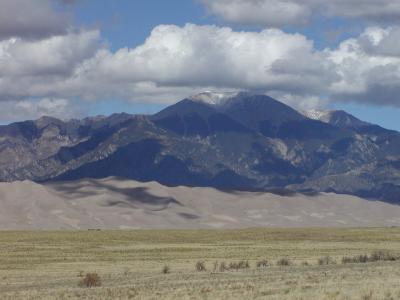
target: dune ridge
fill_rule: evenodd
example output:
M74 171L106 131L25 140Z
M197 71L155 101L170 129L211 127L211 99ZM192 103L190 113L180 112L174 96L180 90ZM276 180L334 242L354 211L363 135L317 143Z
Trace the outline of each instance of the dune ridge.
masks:
M0 230L41 229L47 230L62 229L87 229L91 228L110 229L147 229L169 228L173 229L212 228L279 227L325 227L329 226L354 227L379 226L400 226L400 206L382 202L366 200L353 196L323 193L314 195L304 195L300 194L286 195L258 192L223 191L212 188L169 187L153 182L144 183L116 178L108 178L100 180L87 179L75 181L40 184L28 181L0 183Z

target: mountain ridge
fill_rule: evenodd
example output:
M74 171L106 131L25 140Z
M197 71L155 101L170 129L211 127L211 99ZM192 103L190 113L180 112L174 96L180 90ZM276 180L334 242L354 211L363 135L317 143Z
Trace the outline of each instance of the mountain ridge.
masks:
M298 191L332 192L356 195L400 203L398 196L400 184L400 134L360 120L344 112L322 114L324 122L309 118L304 114L268 96L245 93L218 94L213 101L211 93L189 97L153 115L114 114L108 117L94 117L81 120L63 121L52 118L46 118L0 126L0 181L9 181L29 179L39 182L80 179L84 177L101 178L111 176L118 176L141 181L156 181L169 186L183 185L255 190L260 189L283 188Z

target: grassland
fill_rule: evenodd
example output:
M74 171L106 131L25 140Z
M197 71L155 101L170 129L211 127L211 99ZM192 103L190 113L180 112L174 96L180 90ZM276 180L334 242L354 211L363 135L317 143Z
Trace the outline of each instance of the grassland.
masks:
M384 251L400 256L400 228L372 228L367 229L272 229L176 231L76 231L42 232L0 232L0 299L305 299L400 299L400 261L384 261L341 264L342 257L369 254L375 251ZM85 273L98 273L103 284L99 287L87 288L78 285ZM221 271L218 267L214 270L215 262L227 264L246 260L251 268ZM203 261L207 271L196 271L196 263ZM267 259L269 267L256 268L257 262ZM276 266L281 259L287 259L292 263L288 266ZM318 259L330 256L327 265L319 265ZM166 275L162 271L165 266L170 267Z

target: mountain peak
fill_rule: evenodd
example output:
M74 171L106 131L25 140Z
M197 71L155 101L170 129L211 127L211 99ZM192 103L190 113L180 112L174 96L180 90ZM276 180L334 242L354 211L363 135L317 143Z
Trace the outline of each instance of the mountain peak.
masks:
M342 110L320 110L315 109L304 112L305 116L311 119L318 120L335 126L342 127L359 127L363 126L368 125L368 123L360 120L348 113Z
M242 93L236 92L218 92L206 91L201 93L188 97L188 99L195 102L199 102L214 106L218 106L223 105L227 101L237 96Z

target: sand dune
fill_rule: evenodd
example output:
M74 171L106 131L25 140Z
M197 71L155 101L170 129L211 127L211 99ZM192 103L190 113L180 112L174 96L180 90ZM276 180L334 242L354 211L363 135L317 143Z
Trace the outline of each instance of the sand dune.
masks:
M400 206L376 201L370 201L351 196L331 194L322 194L311 196L297 194L289 196L281 196L269 193L247 192L225 192L210 188L166 187L154 182L144 183L113 178L101 180L89 180L41 185L29 181L9 183L0 183L0 229L58 229L113 228L117 229L140 228L232 228L255 227L301 227L324 226L400 226Z

